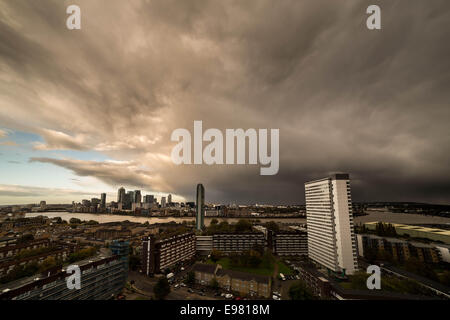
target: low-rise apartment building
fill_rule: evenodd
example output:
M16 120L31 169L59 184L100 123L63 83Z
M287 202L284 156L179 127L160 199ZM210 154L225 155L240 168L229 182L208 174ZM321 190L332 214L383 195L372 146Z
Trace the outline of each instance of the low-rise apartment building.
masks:
M49 239L40 239L38 240L34 240L23 243L10 245L2 247L0 247L0 261L1 261L8 258L13 257L23 250L29 250L41 248L45 247L49 247L51 245Z
M406 261L412 257L414 257L423 262L431 263L450 262L445 252L446 247L448 253L448 246L444 245L430 243L430 244L414 241L410 241L388 237L383 237L367 234L357 234L358 254L363 257L367 257L369 253L373 253L386 252L390 254L394 260L401 261Z
M280 256L305 256L308 254L307 233L306 229L298 227L296 228L288 228L281 230L277 232L270 232L268 237L270 242L273 253Z
M237 292L240 296L260 297L269 298L271 294L271 277L230 270L223 269L221 265L203 264L198 264L194 265L193 270L195 274L196 283L203 285L210 285L212 280L215 279L218 283L220 288L230 291Z
M312 266L308 266L308 264L304 263L299 263L295 268L299 273L301 279L310 289L315 296L322 298L329 298L330 294L331 286L329 280Z
M145 274L150 275L157 273L159 273L165 269L173 266L179 262L191 260L196 255L196 238L194 233L191 232L173 236L165 239L158 239L153 235L146 237L142 240L142 254L141 265Z
M213 234L213 248L220 251L224 253L231 253L242 252L254 249L257 247L266 247L266 240L263 232L256 231L252 232L240 233L235 233Z
M52 249L48 248L49 250L45 252L38 254L30 256L20 258L16 258L10 259L0 263L0 278L5 276L15 268L15 267L24 266L30 263L35 262L39 264L48 258L53 257L57 261L65 261L71 252L70 248L66 247L59 246Z

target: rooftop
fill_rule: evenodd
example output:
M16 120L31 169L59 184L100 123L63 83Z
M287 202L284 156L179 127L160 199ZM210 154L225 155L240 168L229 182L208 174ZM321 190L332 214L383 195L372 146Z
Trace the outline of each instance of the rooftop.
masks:
M348 173L334 173L336 174L331 174L330 176L319 179L317 179L305 182L305 185L308 184L322 181L327 180L348 180L350 179Z
M272 279L268 276L261 275L232 270L224 269L220 269L216 272L218 276L223 276L227 275L231 277L232 278L244 280L248 281L252 281L252 280L259 283L267 283Z
M47 278L47 276L43 276L40 272L32 276L19 279L2 285L0 285L0 295L4 290L8 290L8 291L16 289L32 283L38 280ZM112 255L106 256L108 255L99 254L99 255L75 262L74 264L78 265L81 268L86 265L100 261L106 258L112 257ZM63 267L61 272L65 272L67 267Z

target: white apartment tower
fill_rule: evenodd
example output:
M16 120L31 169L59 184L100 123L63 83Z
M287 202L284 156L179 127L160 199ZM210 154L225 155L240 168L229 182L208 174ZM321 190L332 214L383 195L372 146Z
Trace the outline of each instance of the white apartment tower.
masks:
M338 273L353 274L357 269L356 239L355 239L351 200L350 183L348 174L340 173L326 178L305 183L305 193L307 220L308 242L308 254L309 258L332 271Z

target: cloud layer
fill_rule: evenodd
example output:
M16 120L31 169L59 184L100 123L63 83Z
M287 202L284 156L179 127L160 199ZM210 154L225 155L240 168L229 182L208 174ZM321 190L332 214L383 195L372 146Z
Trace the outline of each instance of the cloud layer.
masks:
M70 31L65 28L65 9L70 1L50 0L34 1L17 0L0 3L0 126L37 133L45 140L34 145L37 150L97 150L120 162L104 163L75 159L36 158L31 161L49 163L66 168L81 176L93 176L113 186L125 185L193 197L196 183L202 182L206 188L208 201L303 203L303 182L337 171L347 171L352 175L354 200L406 200L450 203L450 136L448 127L450 92L450 4L447 0L413 1L375 1L382 9L382 31L370 31L365 27L366 7L374 1L228 1L223 2L162 0L158 1L82 0L77 2L82 11L82 31ZM192 128L194 120L202 120L205 128L280 128L280 170L277 176L259 177L259 166L174 166L170 161L171 147L170 134L176 128Z

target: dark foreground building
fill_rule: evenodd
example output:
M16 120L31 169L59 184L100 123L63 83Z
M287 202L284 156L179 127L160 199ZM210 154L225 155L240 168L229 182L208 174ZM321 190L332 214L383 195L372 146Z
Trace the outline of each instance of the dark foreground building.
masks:
M81 289L70 289L68 288L66 279L70 276L65 269L60 269L50 272L45 275L39 275L14 281L0 287L0 300L104 300L111 299L122 291L127 277L126 265L122 257L118 256L103 257L99 256L82 261L73 264L78 265L81 271Z

